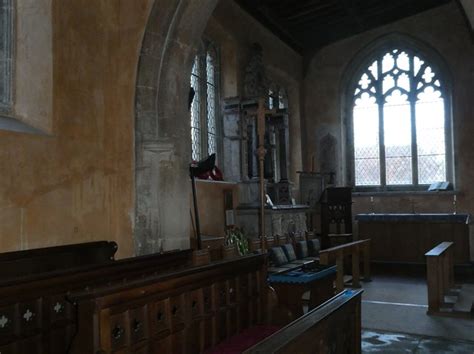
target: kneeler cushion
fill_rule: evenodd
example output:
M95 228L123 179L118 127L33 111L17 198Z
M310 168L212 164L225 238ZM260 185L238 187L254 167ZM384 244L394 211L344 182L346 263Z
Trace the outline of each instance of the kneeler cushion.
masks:
M272 263L276 266L280 266L284 264L288 263L288 259L284 252L282 248L278 247L272 247L269 252L270 254L270 259Z
M307 242L305 241L300 241L296 243L296 254L298 259L302 259L307 257L309 256Z
M239 334L238 334L219 344L215 347L211 349L205 351L205 354L239 354L281 329L281 327L277 326L273 326L259 325L245 330Z
M292 244L286 244L281 246L282 250L283 249L286 256L290 262L295 261L297 258Z
M307 241L309 256L314 257L320 256L319 255L320 247L320 243L318 239L312 239Z

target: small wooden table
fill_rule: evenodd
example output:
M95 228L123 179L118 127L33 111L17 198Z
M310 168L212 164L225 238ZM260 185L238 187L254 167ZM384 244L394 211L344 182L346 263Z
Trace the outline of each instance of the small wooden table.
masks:
M302 267L295 270L270 275L268 281L275 290L277 294L279 304L287 308L291 313L294 320L304 314L303 307L303 301L302 297L305 292L310 291L309 311L334 296L334 282L336 278L336 266L331 266L315 265L307 270Z

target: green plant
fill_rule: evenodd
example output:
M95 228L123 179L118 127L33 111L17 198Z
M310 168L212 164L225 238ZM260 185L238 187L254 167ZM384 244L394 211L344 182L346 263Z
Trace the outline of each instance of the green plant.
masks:
M245 255L249 253L249 245L247 237L243 231L239 228L235 227L237 228L228 229L226 232L226 237L225 244L228 245L236 245L238 251L240 255Z

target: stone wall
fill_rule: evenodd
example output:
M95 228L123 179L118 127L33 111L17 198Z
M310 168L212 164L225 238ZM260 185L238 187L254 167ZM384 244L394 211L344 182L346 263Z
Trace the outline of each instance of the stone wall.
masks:
M470 21L471 27L473 30L474 28L474 2L471 0L460 0L462 6L469 21Z
M344 148L343 127L344 75L352 59L363 49L379 37L391 33L402 33L429 45L441 55L449 68L452 79L452 101L456 184L458 192L458 211L474 212L474 187L472 183L474 176L474 141L472 137L474 130L474 120L471 94L474 89L474 47L470 32L460 7L453 3L338 42L320 50L311 60L304 81L304 133L302 137L304 149L304 167L310 170L313 158L316 163L316 171L324 162L324 158L321 154L321 143L328 134L336 139L337 147L334 158L337 162L338 183L343 183L345 153ZM377 212L451 212L453 196L449 194L399 194L380 194L375 196L374 205ZM371 211L370 194L355 196L354 213Z
M135 248L138 254L156 252L158 245L157 240L162 238L166 249L189 247L189 238L191 223L189 209L191 204L188 165L191 159L190 118L187 110L189 85L192 63L203 33L212 38L221 47L223 59L222 97L240 94L241 70L247 48L255 41L259 41L268 51L268 66L277 73L292 79L295 107L297 113L300 98L294 87L298 86L298 77L301 67L301 58L255 20L245 13L233 1L221 1L219 6L215 0L199 1L155 1L145 33L138 70L137 85L135 139L136 150L135 197ZM294 156L295 166L301 163L300 152L297 147ZM299 129L295 128L295 147L299 139ZM299 116L295 117L294 127L299 123Z
M301 99L300 88L302 77L302 56L285 44L232 1L221 1L217 6L205 30L205 35L217 44L220 49L221 57L221 84L222 88L221 97L225 98L239 96L243 96L243 89L244 71L250 57L252 44L256 42L262 46L266 73L270 81L277 83L288 90L289 112L290 151L289 162L290 180L298 182L296 171L301 170L302 162L301 156L300 123L300 103Z

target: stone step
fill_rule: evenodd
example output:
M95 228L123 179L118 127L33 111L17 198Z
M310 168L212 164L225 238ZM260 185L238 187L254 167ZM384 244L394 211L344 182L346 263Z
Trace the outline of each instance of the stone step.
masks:
M458 298L453 308L455 310L453 311L462 312L471 312L473 311L474 299L474 284L463 284L460 290Z

